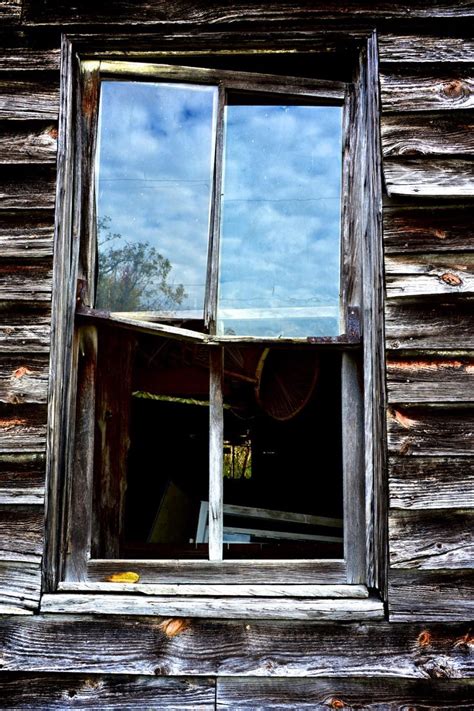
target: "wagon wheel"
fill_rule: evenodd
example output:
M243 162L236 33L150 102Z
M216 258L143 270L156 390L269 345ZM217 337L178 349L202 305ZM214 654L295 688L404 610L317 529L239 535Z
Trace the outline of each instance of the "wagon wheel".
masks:
M263 352L256 370L257 383L255 387L256 400L263 411L274 419L282 421L289 420L302 411L312 396L319 374L319 355L313 351L299 351L267 348Z

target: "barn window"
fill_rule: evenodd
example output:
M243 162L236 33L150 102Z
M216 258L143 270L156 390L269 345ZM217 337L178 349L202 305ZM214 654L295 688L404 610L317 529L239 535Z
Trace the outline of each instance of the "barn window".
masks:
M89 60L82 63L76 106L80 113L75 138L76 179L73 197L73 234L80 236L71 260L76 278L74 323L65 416L70 418L67 441L63 442L66 502L63 527L66 553L62 561L61 588L105 581L124 570L134 570L148 582L301 584L347 584L346 596L361 596L360 584L374 586L366 547L367 457L364 416L367 424L367 366L371 307L364 305L364 242L371 227L363 224L367 184L364 172L375 170L376 141L367 133L369 110L361 87L367 80L365 55L354 82L187 66Z

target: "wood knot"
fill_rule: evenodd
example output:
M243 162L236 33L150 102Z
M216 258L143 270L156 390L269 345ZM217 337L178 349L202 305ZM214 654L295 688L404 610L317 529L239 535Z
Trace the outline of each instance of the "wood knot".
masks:
M430 632L427 630L423 630L419 635L417 639L417 645L420 647L426 647L430 645L431 644L432 636Z
M434 231L434 235L436 238L444 240L447 236L447 232L445 230L437 229L435 230Z
M463 283L462 279L458 276L452 273L448 272L441 274L440 278L443 282L451 286L458 286L462 284Z
M337 698L332 698L329 703L329 706L334 709L340 709L345 707L345 704L341 699Z
M24 375L28 375L32 374L32 371L26 367L22 366L13 371L13 376L17 379L21 379Z
M167 637L171 638L176 636L190 627L189 621L181 618L176 618L174 619L168 619L163 621L158 627Z
M444 95L450 98L456 99L461 97L464 93L464 85L462 81L458 79L451 81L443 86L443 91Z

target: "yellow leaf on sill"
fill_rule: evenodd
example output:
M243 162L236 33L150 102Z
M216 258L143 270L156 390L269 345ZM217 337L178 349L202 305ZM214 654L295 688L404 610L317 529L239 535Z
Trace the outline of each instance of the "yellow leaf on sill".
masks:
M113 574L106 578L106 582L119 583L135 583L139 581L140 575L134 572L127 571L129 572L125 572Z

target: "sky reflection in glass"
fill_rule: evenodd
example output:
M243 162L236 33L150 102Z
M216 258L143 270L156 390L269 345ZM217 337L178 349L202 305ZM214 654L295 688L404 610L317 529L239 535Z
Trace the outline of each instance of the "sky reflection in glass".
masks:
M181 84L109 81L102 83L99 124L97 187L97 202L99 257L98 307L122 311L145 310L198 310L202 317L205 287L213 158L216 88Z
M226 109L226 135L222 208L218 325L218 333L276 337L334 336L339 334L340 246L341 198L342 108L317 106L229 105Z

